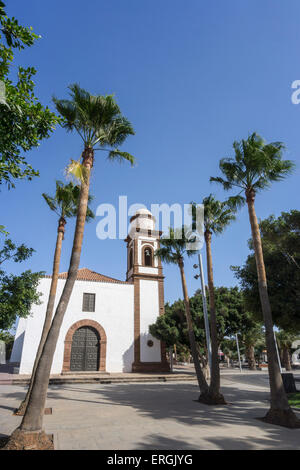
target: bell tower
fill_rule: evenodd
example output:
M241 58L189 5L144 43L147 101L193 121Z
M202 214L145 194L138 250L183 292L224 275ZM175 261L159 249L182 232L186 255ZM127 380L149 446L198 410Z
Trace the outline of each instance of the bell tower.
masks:
M125 241L127 242L127 273L126 277L127 281L134 284L134 362L132 366L132 372L161 372L170 370L169 364L166 359L164 344L152 336L149 331L149 325L155 323L158 316L164 314L164 278L160 259L154 256L155 251L159 248L159 243L161 232L155 230L155 220L151 212L146 209L139 209L130 220L130 226L129 233Z

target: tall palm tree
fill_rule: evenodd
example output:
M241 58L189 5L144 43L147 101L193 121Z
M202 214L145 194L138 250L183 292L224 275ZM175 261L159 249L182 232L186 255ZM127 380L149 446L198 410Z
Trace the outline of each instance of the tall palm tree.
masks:
M51 367L61 326L69 301L77 275L80 259L88 202L91 170L94 162L94 151L99 150L105 152L110 160L129 161L133 166L135 158L128 153L120 151L118 146L122 144L128 136L135 134L132 125L121 113L119 106L111 95L105 96L95 96L75 84L69 87L70 93L70 99L60 100L53 98L58 112L63 116L63 126L68 131L76 131L83 141L82 164L81 163L82 177L75 231L72 250L67 278L50 327L37 368L27 408L20 426L11 437L11 441L17 440L21 448L29 434L34 432L36 445L43 433L42 428L44 410Z
M20 415L24 415L24 414L32 388L37 365L51 324L57 287L62 246L62 242L64 239L65 227L68 218L76 217L79 200L80 187L71 183L65 184L60 181L56 181L56 189L54 197L44 193L42 195L48 206L58 217L58 223L56 243L54 256L51 283L44 323L39 345L37 351L34 364L28 389L25 398L21 403L15 414ZM95 217L91 209L88 206L87 211L86 220L89 221ZM91 202L93 196L89 196L89 202Z
M270 186L272 182L279 181L291 173L294 165L291 161L282 159L283 144L279 142L266 143L258 134L254 133L246 140L242 140L233 144L235 154L234 158L222 158L219 165L224 177L213 177L209 179L221 184L226 191L236 187L246 196L239 195L240 203L247 203L257 269L259 292L265 327L271 398L271 407L264 419L264 421L289 427L299 427L300 423L289 406L287 397L284 388L279 366L276 355L276 349L273 332L273 324L271 308L267 288L267 281L260 233L254 205L256 193Z
M215 303L215 301L212 255L211 248L212 234L218 235L222 233L225 229L235 218L234 214L235 208L235 202L233 197L224 202L217 201L211 193L209 196L203 199L202 203L204 206L204 237L206 245L207 261L207 270L209 294L210 325L212 354L211 377L209 392L210 399L212 404L226 404L224 397L220 391L220 373L218 351L219 347L218 340L217 321Z
M190 310L190 305L184 268L184 255L190 256L196 253L187 249L188 240L186 239L184 229L179 229L175 230L170 227L168 237L160 239L160 248L156 250L155 255L161 258L162 261L168 264L177 264L180 270L186 317L191 351L200 390L200 394L199 401L206 402L209 388L202 370L200 364L195 338Z

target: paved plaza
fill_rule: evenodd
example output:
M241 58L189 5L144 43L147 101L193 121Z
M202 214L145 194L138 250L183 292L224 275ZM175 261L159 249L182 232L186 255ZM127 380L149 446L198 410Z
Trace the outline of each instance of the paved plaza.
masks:
M235 371L223 373L222 382L224 395L230 404L227 406L209 407L196 401L199 393L196 381L155 383L101 384L76 384L54 385L49 387L47 406L53 408L53 414L44 417L46 433L54 434L55 449L114 449L118 450L139 449L167 449L171 450L216 449L300 449L300 429L292 430L263 423L255 418L263 417L268 408L268 376L263 372L256 373ZM9 435L17 426L22 418L13 416L12 412L24 396L25 387L17 385L0 385L0 436Z

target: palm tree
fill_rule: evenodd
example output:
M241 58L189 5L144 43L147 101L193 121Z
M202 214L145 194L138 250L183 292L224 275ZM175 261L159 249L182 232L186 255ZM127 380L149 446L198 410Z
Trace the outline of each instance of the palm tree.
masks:
M230 223L231 221L235 220L234 212L235 210L235 205L234 198L230 198L224 202L217 201L211 193L209 196L203 199L202 203L204 206L204 237L206 245L207 261L207 270L209 294L210 325L211 335L212 360L211 373L211 378L209 390L210 399L212 404L226 404L226 401L220 391L220 373L218 352L219 346L218 341L217 320L216 315L213 270L211 246L212 234L216 235L221 234Z
M265 327L271 397L271 404L270 409L264 419L267 422L290 427L299 427L300 423L289 406L287 397L285 392L278 362L276 356L276 349L273 332L273 322L267 287L267 283L260 232L254 205L256 193L268 187L273 182L282 180L286 176L291 173L294 165L291 161L282 159L283 144L279 142L266 143L258 134L254 133L240 142L234 142L233 146L235 154L234 158L222 158L219 165L224 177L213 177L209 180L220 183L226 191L235 187L239 188L240 193L244 192L245 198L239 194L240 204L247 202L256 262L260 298Z
M276 337L278 344L280 350L282 355L282 361L284 368L285 366L286 371L288 371L292 370L291 363L290 352L292 345L293 342L297 339L298 335L292 332L281 330L276 333Z
M245 348L245 353L248 363L250 370L256 370L255 347L259 346L264 345L262 328L260 324L257 323L252 326L244 329L240 332L241 342Z
M190 256L196 253L187 249L187 245L188 241L185 236L184 228L175 230L170 227L168 238L162 238L160 241L160 248L156 250L155 255L161 258L162 261L168 264L177 264L180 270L186 317L191 351L200 390L200 394L199 401L207 402L209 388L202 370L200 364L195 338L190 310L190 303L187 288L184 267L184 255Z
M57 234L50 289L43 328L35 359L30 381L26 396L15 413L17 415L24 415L25 409L26 409L34 380L35 371L51 324L54 305L57 288L58 279L62 245L64 238L66 219L71 218L76 216L80 192L80 187L71 182L65 185L60 181L56 181L56 189L54 197L44 193L42 195L48 206L58 217L58 223ZM91 209L88 206L87 211L86 220L89 221L95 217ZM89 196L89 203L92 199L92 196Z
M133 135L134 131L130 122L122 115L119 107L112 96L94 96L76 84L70 86L70 99L64 100L53 99L57 109L63 118L63 126L68 131L76 131L83 141L82 164L76 166L80 168L82 177L74 238L67 279L53 318L36 371L32 388L27 407L20 426L11 437L11 441L19 443L20 449L27 441L29 432L37 447L40 439L43 434L42 427L44 410L51 367L61 326L69 301L77 275L80 259L88 202L91 170L94 162L94 151L99 150L105 152L110 160L129 161L133 166L135 157L126 152L121 152L118 147L124 142L129 135Z

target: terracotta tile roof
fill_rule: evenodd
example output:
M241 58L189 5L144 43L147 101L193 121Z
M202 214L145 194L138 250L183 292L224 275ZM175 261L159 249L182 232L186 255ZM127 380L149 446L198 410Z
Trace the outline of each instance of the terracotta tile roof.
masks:
M77 276L76 280L91 281L109 283L116 283L127 284L127 282L125 281L121 281L117 279L106 276L91 270L87 268L82 268L78 270ZM68 272L64 272L59 274L59 279L66 279ZM53 277L50 275L46 275L43 277L49 278Z

